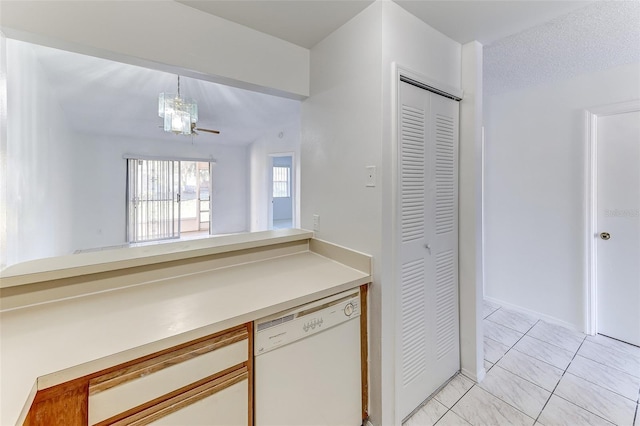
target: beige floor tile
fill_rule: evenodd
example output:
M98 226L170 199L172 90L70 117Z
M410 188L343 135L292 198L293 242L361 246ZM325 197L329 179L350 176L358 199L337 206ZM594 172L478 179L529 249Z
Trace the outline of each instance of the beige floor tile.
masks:
M460 374L455 377L440 391L435 395L434 399L446 406L447 408L451 408L466 392L474 386L474 382Z
M563 374L563 370L545 362L532 357L516 350L511 350L501 359L497 365L549 391L553 391Z
M612 426L614 424L560 397L553 395L545 407L537 421L545 426L574 426L578 425L591 426Z
M633 421L636 409L636 403L629 400L619 395L574 375L566 372L556 389L555 394L615 424L622 425L630 425Z
M550 392L502 368L498 365L492 369L478 386L523 412L534 419L539 415L551 394Z
M452 411L468 422L475 426L494 425L509 425L513 426L526 425L533 425L534 419L527 416L523 413L478 386L474 386L453 407Z

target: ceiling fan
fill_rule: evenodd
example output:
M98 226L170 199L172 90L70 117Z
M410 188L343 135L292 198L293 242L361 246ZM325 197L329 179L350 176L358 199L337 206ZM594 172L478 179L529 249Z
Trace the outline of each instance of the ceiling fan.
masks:
M191 130L192 134L198 135L197 131L207 132L215 134L220 134L220 131L218 130L208 129L196 127L196 123L191 123Z
M220 131L218 130L202 128L196 127L196 123L191 123L191 134L198 136L199 134L197 131L207 132L215 134L220 134ZM159 124L158 128L163 128L164 126Z
M164 131L183 135L198 134L196 130L220 135L220 131L211 129L199 128L195 126L198 119L198 108L195 100L188 98L183 98L180 93L180 77L178 74L177 79L177 94L160 93L158 101L158 116L164 119L164 125L159 127L164 128Z

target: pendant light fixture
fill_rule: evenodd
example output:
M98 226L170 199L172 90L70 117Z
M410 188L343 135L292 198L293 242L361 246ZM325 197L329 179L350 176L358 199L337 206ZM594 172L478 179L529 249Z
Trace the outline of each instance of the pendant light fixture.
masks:
M180 94L180 76L178 74L177 94L159 93L158 110L159 117L164 118L164 131L177 134L190 135L198 119L198 109L195 100L188 98L182 98Z

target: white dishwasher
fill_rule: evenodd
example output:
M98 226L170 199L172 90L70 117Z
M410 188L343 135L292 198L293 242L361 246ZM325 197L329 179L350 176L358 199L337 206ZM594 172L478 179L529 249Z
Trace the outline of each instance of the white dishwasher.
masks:
M360 345L360 301L359 288L329 297L312 303L259 320L254 323L255 337L255 392L254 401L256 426L294 426L311 425L334 426L357 426L362 424L362 401Z

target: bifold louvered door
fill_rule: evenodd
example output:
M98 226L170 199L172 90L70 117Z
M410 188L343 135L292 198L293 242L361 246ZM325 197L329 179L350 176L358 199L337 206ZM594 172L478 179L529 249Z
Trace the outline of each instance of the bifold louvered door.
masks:
M398 250L397 275L397 374L399 410L403 419L459 370L458 269L458 102L405 83L400 82L397 222Z

